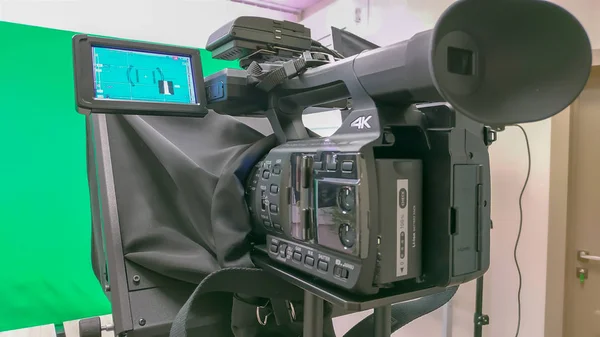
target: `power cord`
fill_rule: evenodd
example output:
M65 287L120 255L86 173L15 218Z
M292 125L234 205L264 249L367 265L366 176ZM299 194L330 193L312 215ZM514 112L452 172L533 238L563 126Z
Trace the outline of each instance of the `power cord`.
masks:
M518 276L519 284L517 297L518 307L518 319L516 332L515 337L519 336L521 321L521 300L522 280L522 276L519 264L517 257L517 251L522 231L523 221L523 207L522 202L524 193L529 181L531 170L531 156L530 145L527 133L523 127L519 125L515 125L515 127L519 128L522 132L524 136L526 144L527 149L528 161L527 176L521 191L519 199L519 212L520 212L518 233L514 249L514 259L516 267L518 272Z

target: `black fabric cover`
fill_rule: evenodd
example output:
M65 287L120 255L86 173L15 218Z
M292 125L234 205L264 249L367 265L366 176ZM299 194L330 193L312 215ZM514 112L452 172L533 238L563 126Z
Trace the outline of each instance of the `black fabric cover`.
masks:
M275 145L275 138L271 136L265 140L265 135L232 117L211 113L202 119L169 117L107 115L107 121L124 253L125 259L170 278L197 284L208 274L223 267L253 267L249 254L250 247L247 237L251 230L248 211L246 206L242 181L254 164ZM245 159L235 171L238 177L221 175L239 158ZM248 153L252 146L262 140L262 147L258 152Z
M249 296L256 297L258 291L266 297L300 301L300 290L290 285L277 283L282 281L254 267L250 257L250 244L251 222L244 196L244 182L254 165L276 145L276 139L266 119L251 119L241 120L211 112L205 118L105 115L106 119L124 259L168 278L197 285L226 272L242 272L252 285L243 287L245 281L242 277L226 278L210 286L208 290L241 293L246 291ZM176 336L185 336L187 312L211 312L198 327L202 330L194 333L209 333L214 337L300 336L302 327L300 320L287 326L276 326L272 319L267 326L261 326L256 319L256 306L239 301L239 297L221 300L217 303L204 303L198 294L203 291L200 285L187 302L182 300L180 316L186 318L175 327ZM393 313L397 323L393 330L442 305L454 294L455 289L407 307L395 304ZM373 319L362 322L348 335L361 336L372 329ZM334 336L330 309L324 314L325 336ZM92 176L96 174L92 159L94 148L88 144L88 174ZM98 227L94 226L93 254L99 255ZM102 278L101 261L93 260L97 278ZM93 224L99 224L99 213L97 207L93 213ZM223 328L223 321L231 322L231 327ZM96 190L91 182L90 190L93 196ZM302 304L298 303L298 312L303 313ZM91 198L93 203L98 201L96 196Z
M197 284L222 271L234 269L249 271L233 279L225 278L219 283L211 286L212 291L229 292L246 292L256 297L258 293L277 298L301 300L303 291L254 267L251 260L249 235L252 229L248 210L244 197L244 182L254 165L278 143L266 118L235 118L210 112L205 118L105 115L123 250L123 258L129 262L174 280ZM210 311L211 315L199 317L191 327L197 333L210 333L214 337L237 337L286 336L299 326L274 326L272 321L265 328L257 323L255 307L242 306L231 297L225 301L223 297L218 303L206 303L205 296L199 296L189 313ZM88 175L95 175L93 146L89 146L94 138L88 124ZM99 279L102 274L97 250L98 241L93 239L93 266ZM176 282L161 285L166 289L156 289L166 294L169 286L178 286ZM333 333L330 312L325 319ZM226 329L221 329L223 320L231 323ZM93 223L99 224L100 220L93 216ZM96 189L89 185L93 197ZM251 287L244 286L246 281L252 282ZM93 238L98 239L98 233L94 231ZM239 304L232 308L232 301Z

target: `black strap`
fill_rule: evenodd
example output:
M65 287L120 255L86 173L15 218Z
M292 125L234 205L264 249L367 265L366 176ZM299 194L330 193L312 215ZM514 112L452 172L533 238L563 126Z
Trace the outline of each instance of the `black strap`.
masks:
M254 268L227 268L215 272L206 277L197 287L175 317L170 332L170 337L187 337L186 325L190 311L196 299L202 294L213 292L226 292L243 293L249 296L278 299L300 300L303 295L300 289L260 269ZM439 308L450 300L457 291L458 285L436 294L423 297L416 300L392 305L392 333L414 320ZM344 337L360 337L372 335L374 329L374 315L372 314L352 328Z
M259 64L255 62L251 63L247 70L248 74L252 77L256 78L260 82L255 86L259 89L265 92L269 92L270 91L285 80L296 76L305 70L307 65L304 59L300 58L284 62L282 66L279 68L269 72L265 72Z
M212 273L202 280L180 310L176 316L171 327L170 333L169 337L187 337L186 325L190 311L195 301L200 295L213 292L223 292L242 293L249 296L279 299L301 300L303 296L302 290L260 269L254 268L225 268Z
M413 301L399 303L392 305L392 324L391 329L392 333L416 319L434 311L442 306L450 300L456 293L458 286L454 286L442 292L420 298ZM372 336L374 329L374 314L371 314L356 325L343 336L346 337L357 337Z

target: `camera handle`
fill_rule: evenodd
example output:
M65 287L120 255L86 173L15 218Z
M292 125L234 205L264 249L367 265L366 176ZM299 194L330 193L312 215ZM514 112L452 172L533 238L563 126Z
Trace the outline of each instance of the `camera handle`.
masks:
M280 99L277 95L270 93L268 98L269 106L265 113L280 144L283 144L289 141L305 139L309 138L309 134L304 125L302 119L302 114L304 109L297 105L292 103L286 103Z

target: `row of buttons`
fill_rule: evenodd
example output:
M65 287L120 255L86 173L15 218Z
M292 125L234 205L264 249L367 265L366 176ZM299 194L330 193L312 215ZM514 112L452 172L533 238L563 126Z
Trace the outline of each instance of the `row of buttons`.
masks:
M353 164L355 164L351 161L343 161L342 164L342 172L347 173L351 173L353 170ZM327 162L325 166L327 171L337 171L338 163L337 161L329 161L331 162ZM314 170L323 170L324 163L322 162L314 162L313 167Z
M283 258L285 258L289 247L287 244L283 243L279 245L275 243L272 243L270 249L271 253L278 254ZM337 278L347 279L349 275L348 269L336 265L334 268L334 276L339 277ZM317 269L324 272L328 272L329 262L321 259L319 259L317 263ZM307 255L304 258L304 264L310 267L315 267L315 260L313 256ZM297 262L302 262L302 252L294 251L292 255L292 259Z
M271 172L275 175L277 175L281 174L281 166L278 164L277 164L273 166L272 171L268 169L263 170L262 174L262 178L265 179L269 179L271 174Z
M263 220L263 225L267 228L271 227L271 222L268 220ZM277 223L273 223L272 227L276 229L281 231L282 229L281 225Z

